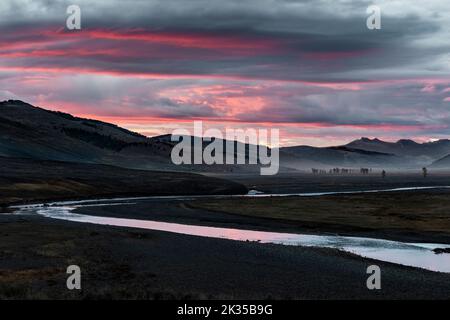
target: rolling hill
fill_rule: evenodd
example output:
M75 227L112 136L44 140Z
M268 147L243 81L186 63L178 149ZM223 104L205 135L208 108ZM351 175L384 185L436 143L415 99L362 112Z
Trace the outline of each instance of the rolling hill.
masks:
M255 173L259 172L259 165L185 165L177 166L172 163L170 155L175 142L171 141L171 135L156 136L150 138L109 123L77 117L65 113L43 109L18 100L0 101L0 156L38 160L46 160L109 165L141 170L182 171L205 173ZM416 168L430 165L450 168L450 161L444 160L450 153L450 140L439 140L434 142L420 143L410 140L400 140L396 142L387 142L377 139L362 138L341 146L329 147L296 146L280 148L280 171L309 170L313 167L319 168L350 167L395 168L399 169ZM235 147L234 157L238 157L237 146L241 145L246 150L244 156L248 158L249 145L234 141ZM204 149L210 142L202 141ZM225 146L227 140L220 140Z
M346 145L346 147L378 152L387 153L411 159L415 159L415 161L422 163L430 163L449 154L450 154L450 140L444 139L431 142L419 143L412 140L405 139L399 140L396 142L387 142L377 139L361 138Z
M199 171L230 171L242 169L253 171L258 170L259 166L228 166L186 165L176 166L172 163L170 155L175 142L171 142L170 135L159 136L150 138L106 122L76 117L66 113L46 110L18 100L9 100L0 103L0 156L31 159L36 160L50 160L82 163L114 165L126 168L152 170ZM207 142L203 142L204 148ZM248 150L248 144L244 147Z

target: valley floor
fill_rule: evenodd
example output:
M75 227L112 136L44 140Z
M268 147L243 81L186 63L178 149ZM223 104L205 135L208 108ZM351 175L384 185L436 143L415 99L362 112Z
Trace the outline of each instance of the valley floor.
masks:
M382 269L382 290L368 290L366 286L366 269L373 261L332 250L264 244L195 237L161 232L109 227L53 220L35 216L0 215L0 298L5 299L240 299L406 299L448 299L450 290L450 274L437 273L380 262L376 262ZM66 287L66 267L73 264L80 265L82 278L82 291L69 291Z
M50 219L35 215L13 215L0 212L0 299L261 299L450 299L450 274L439 273L366 259L332 249L308 248L206 238L162 232L85 224ZM239 199L180 201L144 201L134 205L79 208L78 212L85 214L165 221L189 224L291 232L333 233L412 241L450 243L449 225L450 193L444 190L431 191L331 196L313 198ZM355 189L375 184L386 187L388 180L372 182L370 177L327 180L319 177L308 179L291 177L290 181L279 176L278 184L270 185L267 180L257 177L246 180L246 187L273 191L303 192L318 179L314 184L323 191L333 191L339 186ZM82 271L82 291L69 291L66 287L66 267L73 264L79 265ZM372 264L380 265L382 272L382 290L367 290L367 267ZM447 179L443 178L422 180L423 183L444 185ZM388 186L401 186L401 178ZM350 183L348 179L359 179L359 183Z

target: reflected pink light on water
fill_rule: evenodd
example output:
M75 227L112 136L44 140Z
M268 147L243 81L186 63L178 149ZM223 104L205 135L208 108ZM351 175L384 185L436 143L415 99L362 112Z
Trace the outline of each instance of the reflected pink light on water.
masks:
M433 271L450 273L450 254L435 254L431 249L436 248L448 248L450 245L422 243L406 243L381 239L354 237L332 236L297 234L259 231L238 229L190 225L155 221L104 217L72 214L73 207L51 207L39 210L40 214L53 218L88 223L162 231L195 236L242 241L252 241L284 245L331 248L355 254L364 257L408 266L417 267Z
M76 208L87 206L104 206L126 204L131 205L135 204L126 202L131 200L137 201L149 199L149 197L142 198L125 198L60 202L53 203L47 206L41 204L35 205L16 206L16 214L26 213L24 214L36 213L50 218L87 223L161 231L187 235L241 241L252 241L284 245L331 248L355 254L367 258L435 271L450 273L450 254L435 254L433 248L450 248L450 244L416 243L409 243L372 238L354 237L347 237L335 235L316 235L273 232L191 225L145 220L92 216L72 213ZM166 201L182 199L191 199L196 197L175 197L155 197ZM380 192L380 190L370 190L372 191L344 192L331 192L326 194L370 192ZM299 196L312 196L319 195L319 193L307 193L295 195ZM249 197L272 196L288 196L284 195L258 195L248 195ZM401 188L403 189L418 189L420 188ZM385 191L392 191L400 189L390 189ZM444 186L439 188L449 188L449 186ZM425 188L437 188L439 187L422 187Z

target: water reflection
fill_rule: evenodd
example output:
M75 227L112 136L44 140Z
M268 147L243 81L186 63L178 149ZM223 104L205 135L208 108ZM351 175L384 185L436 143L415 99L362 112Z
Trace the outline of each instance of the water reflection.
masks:
M94 203L88 201L57 203L48 206L40 205L17 206L17 213L36 213L51 218L87 223L163 231L196 236L243 241L255 241L263 243L268 243L288 245L333 248L359 255L363 257L442 272L450 272L450 254L435 254L432 250L436 248L450 248L450 245L422 243L408 243L371 238L297 234L259 231L189 225L145 220L92 216L72 213L75 208L86 206L102 206L123 204L131 199L115 199ZM134 203L140 199L133 198Z

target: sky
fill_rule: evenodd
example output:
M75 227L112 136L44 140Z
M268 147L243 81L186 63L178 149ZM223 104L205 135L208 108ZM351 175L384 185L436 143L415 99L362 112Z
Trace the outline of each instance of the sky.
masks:
M343 144L361 137L377 137L385 140L412 139L423 142L450 137L450 0L229 0L148 0L97 1L1 0L0 7L0 100L19 99L45 108L115 123L148 136L169 133L176 128L192 128L193 120L203 120L206 128L279 128L281 145L307 145L324 146ZM381 8L381 30L371 30L366 27L367 9L373 3ZM81 8L81 30L67 30L67 7L74 4Z

